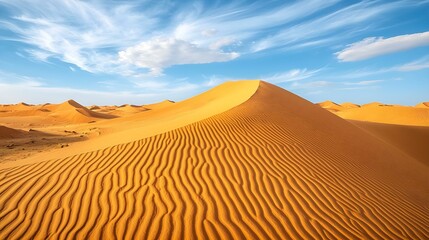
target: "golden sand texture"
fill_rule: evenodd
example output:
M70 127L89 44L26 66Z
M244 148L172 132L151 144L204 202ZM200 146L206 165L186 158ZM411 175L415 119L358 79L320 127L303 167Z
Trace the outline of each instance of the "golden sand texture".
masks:
M54 152L43 161L0 166L0 239L256 239L429 239L428 167L371 134L307 101L268 83L256 81L245 81L226 84L201 95L156 112L137 114L153 119L147 122L151 127L161 127L164 120L166 129L144 133L143 127L134 132L122 130L120 135L110 134L105 136L105 147L64 158ZM116 138L128 134L133 141L123 142L125 138ZM219 89L232 90L218 97ZM108 121L119 122L117 118Z
M346 119L373 122L395 124L406 125L425 126L429 126L429 108L417 107L410 107L394 105L386 105L375 103L370 104L361 106L363 107L349 109L337 112L335 113L339 116Z

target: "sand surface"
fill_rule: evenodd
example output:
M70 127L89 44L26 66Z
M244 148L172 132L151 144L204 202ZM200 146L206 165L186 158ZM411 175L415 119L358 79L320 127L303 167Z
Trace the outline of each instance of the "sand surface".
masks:
M382 124L373 122L351 121L356 125L368 131L378 137L382 140L396 147L400 150L404 152L419 161L420 161L429 166L429 127L423 126L412 126L404 125L386 124Z
M371 105L365 106L365 105L359 108L354 108L336 112L337 115L345 119L365 121L382 123L397 124L402 125L425 126L429 126L429 108L422 108L402 106L382 105Z
M145 110L133 112L136 106L124 106L130 114L117 115L106 113L121 108L111 106L109 111L102 112L103 107L86 108L74 102L46 107L50 112L35 119L21 111L32 111L39 106L6 107L0 115L1 132L29 130L25 122L31 120L38 134L48 134L59 139L69 139L81 135L77 141L71 140L67 147L41 148L30 156L0 163L0 239L278 239L429 239L429 205L428 164L424 160L427 129L409 127L399 131L400 136L392 134L388 127L350 122L276 86L260 81L240 81L225 83L205 93L178 103L166 102L153 105L143 105ZM401 138L405 136L410 140L418 135L419 143L415 148ZM412 124L427 121L424 114ZM345 110L379 107L372 106L354 107Z

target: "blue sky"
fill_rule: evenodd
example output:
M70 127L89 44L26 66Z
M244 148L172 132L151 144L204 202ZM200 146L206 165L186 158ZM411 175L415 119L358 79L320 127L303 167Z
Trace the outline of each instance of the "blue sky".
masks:
M281 1L270 0L258 1L137 1L7 0L0 0L0 103L13 103L23 101L31 103L60 102L72 98L84 104L143 104L168 99L177 101L195 95L227 80L246 79L261 79L273 83L314 102L320 102L328 99L338 102L348 102L365 103L374 101L410 105L429 100L429 0L377 1L327 0Z

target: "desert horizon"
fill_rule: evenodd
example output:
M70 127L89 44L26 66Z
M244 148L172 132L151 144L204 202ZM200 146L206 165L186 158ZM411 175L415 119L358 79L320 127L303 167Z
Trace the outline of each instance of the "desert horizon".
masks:
M429 107L423 103L413 107L373 103L366 105L347 104L341 105L329 101L315 104L274 85L258 80L228 81L192 98L177 102L168 100L147 105L95 106L85 107L72 100L57 104L32 105L21 103L14 105L0 105L0 189L1 193L0 232L1 239L44 238L120 239L243 238L275 239L292 238L425 238L429 236L426 226L427 219L429 150L427 146L429 135ZM390 108L387 112L400 117L392 119L378 108ZM352 110L353 114L341 114ZM361 120L373 117L373 121Z
M0 0L0 240L45 239L130 239L256 239L411 239L429 239L429 0L355 0L242 0L238 1L216 0L157 1L153 0L102 1L96 0Z

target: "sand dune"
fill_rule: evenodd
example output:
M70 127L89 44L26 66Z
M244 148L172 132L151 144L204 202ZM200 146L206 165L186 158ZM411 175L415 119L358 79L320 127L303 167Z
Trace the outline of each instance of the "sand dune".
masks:
M55 120L62 121L66 121L72 123L78 123L91 121L97 119L110 119L115 117L107 114L99 113L92 111L73 100L69 100L61 104L55 105L50 105L43 108L49 110L51 113L48 115L55 118Z
M361 107L360 105L348 102L346 102L341 104L340 104L344 109L355 108Z
M407 154L419 161L420 161L429 166L429 127L387 124L383 124L370 122L351 121L356 125L370 132L384 141L396 147Z
M429 108L429 102L422 102L418 104L417 103L416 107L423 108Z
M360 106L360 105L348 102L342 103L343 104L338 104L332 101L329 100L322 102L316 104L323 108L327 110L335 113L336 112L345 110L353 108L359 108Z
M328 110L334 112L340 111L344 109L345 108L340 105L334 102L328 100L320 103L317 104L323 108Z
M23 135L24 133L25 132L16 129L10 128L0 125L0 139L9 138L15 138Z
M150 104L144 105L145 108L150 109L158 109L170 106L175 103L173 102L175 101L168 100L164 100L164 101L157 103Z
M112 115L92 111L73 100L69 100L60 104L52 104L34 105L20 104L16 105L0 106L0 117L7 122L7 117L13 121L22 121L31 124L40 124L63 123L71 124L76 123L81 123L105 119L110 119L116 117Z
M254 81L243 81L222 85L206 93L158 111L138 113L134 118L143 120L142 116L150 117L149 128L160 127L156 122L166 122L166 129L147 132L142 127L132 134L122 129L134 141L126 142L113 133L105 136L105 148L63 158L54 154L55 159L15 165L0 165L0 239L70 239L208 239L318 239L322 238L337 239L427 239L429 215L428 167L410 157L391 145L348 122L284 90L264 82ZM114 118L111 123L125 123ZM114 142L122 144L110 146Z
M401 106L388 105L376 103L365 105L359 108L354 108L336 112L337 115L343 118L353 120L365 121L383 123L406 125L425 126L429 126L429 108L420 108Z

